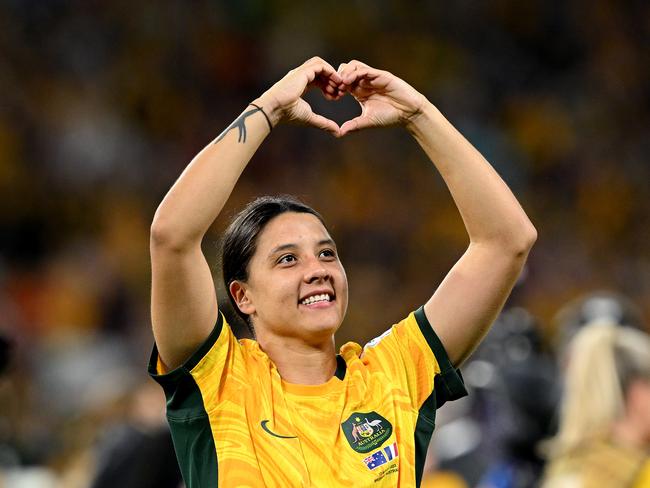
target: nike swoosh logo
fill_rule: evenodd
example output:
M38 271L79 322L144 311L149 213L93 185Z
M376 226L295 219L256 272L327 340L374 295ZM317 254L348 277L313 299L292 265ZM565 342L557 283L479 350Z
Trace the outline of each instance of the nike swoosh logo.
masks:
M261 423L262 428L268 433L274 436L279 438L283 438L287 439L296 438L296 436L286 436L277 434L273 432L267 427L267 422L268 424L269 420L262 420Z

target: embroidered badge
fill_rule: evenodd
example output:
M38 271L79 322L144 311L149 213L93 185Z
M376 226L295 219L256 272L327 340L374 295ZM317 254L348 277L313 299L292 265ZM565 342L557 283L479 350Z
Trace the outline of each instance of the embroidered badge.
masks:
M373 411L364 413L355 412L345 421L341 425L342 428L348 442L355 451L362 453L366 453L378 447L391 436L393 429L392 425L384 417Z

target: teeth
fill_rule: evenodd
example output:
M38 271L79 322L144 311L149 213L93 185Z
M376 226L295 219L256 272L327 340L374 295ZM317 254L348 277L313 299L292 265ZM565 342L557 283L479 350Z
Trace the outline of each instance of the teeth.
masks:
M328 294L319 294L321 295L317 295L311 296L305 299L300 302L304 305L308 305L312 304L316 302L325 301L331 301L330 295Z

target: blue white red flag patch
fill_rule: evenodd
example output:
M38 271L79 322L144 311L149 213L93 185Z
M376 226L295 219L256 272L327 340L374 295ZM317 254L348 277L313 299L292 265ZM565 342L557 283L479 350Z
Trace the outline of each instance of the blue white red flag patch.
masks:
M377 451L373 453L369 456L364 459L364 462L369 469L373 470L378 467L385 464L398 456L398 450L396 442L391 445Z
M398 456L398 451L397 444L396 442L391 445L386 447L383 449L386 454L388 458L388 460L392 460Z

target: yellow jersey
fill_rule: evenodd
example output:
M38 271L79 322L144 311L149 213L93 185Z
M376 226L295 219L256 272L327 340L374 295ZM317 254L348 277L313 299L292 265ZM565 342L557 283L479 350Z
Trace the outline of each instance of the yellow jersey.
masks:
M444 403L467 394L460 373L453 366L421 307L364 346L349 341L339 349L336 374L323 385L299 385L284 381L272 361L253 339L237 340L221 313L214 329L203 345L181 366L165 373L154 345L149 366L150 375L164 388L167 400L167 415L177 456L187 488L258 487L411 487L420 485L426 453L434 427L436 409Z

